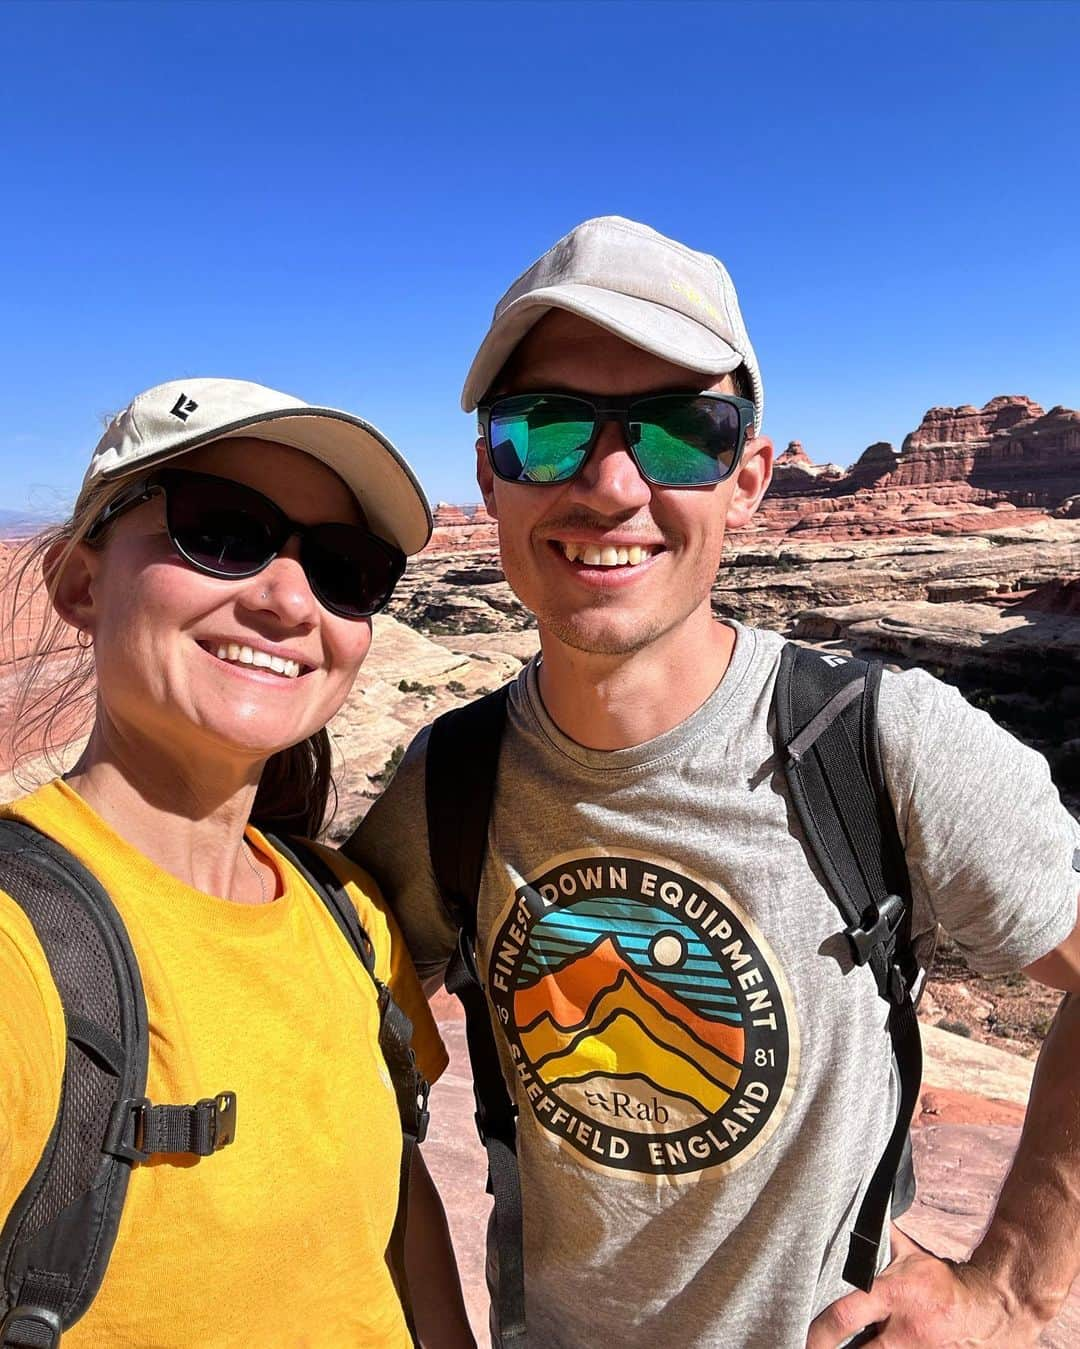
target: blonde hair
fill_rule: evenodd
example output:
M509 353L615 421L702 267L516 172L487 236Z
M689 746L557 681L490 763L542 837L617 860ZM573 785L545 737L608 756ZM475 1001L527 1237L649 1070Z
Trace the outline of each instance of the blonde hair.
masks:
M15 782L27 788L19 773L31 757L42 755L53 774L62 771L62 751L92 727L97 698L97 680L92 645L80 643L53 603L59 581L77 546L83 543L102 512L131 479L93 483L81 490L69 520L39 533L16 548L8 573L0 635L1 649L17 672L16 692L7 739ZM331 745L325 727L306 739L272 755L264 767L251 816L252 822L266 832L314 837L332 821L338 797L331 770ZM20 642L24 633L33 637L29 653L20 655ZM46 598L46 612L38 619L34 607ZM89 546L101 547L108 536L108 529ZM67 658L62 671L54 669L62 655Z
M4 611L1 629L5 655L17 673L16 691L7 738L15 781L24 786L18 772L30 757L43 753L50 770L59 772L61 751L90 727L96 700L96 682L92 648L80 644L68 623L56 611L53 601L59 580L76 547L83 541L95 521L123 484L97 482L82 490L68 521L47 528L15 548L4 589ZM67 656L62 673L55 672L58 657ZM21 649L24 634L32 640L28 653ZM45 611L39 618L35 608L45 599Z

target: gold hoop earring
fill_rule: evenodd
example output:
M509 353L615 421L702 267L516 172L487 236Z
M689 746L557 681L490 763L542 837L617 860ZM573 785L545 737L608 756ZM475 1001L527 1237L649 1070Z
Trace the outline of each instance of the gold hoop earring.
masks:
M77 630L76 639L76 643L81 649L86 650L93 646L94 639L92 633L85 629L81 628Z

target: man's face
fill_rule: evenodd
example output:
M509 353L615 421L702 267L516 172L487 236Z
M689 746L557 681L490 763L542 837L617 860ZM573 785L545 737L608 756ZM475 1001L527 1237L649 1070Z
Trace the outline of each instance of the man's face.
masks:
M482 442L478 442L478 480L489 512L498 519L503 571L519 598L536 614L542 634L578 651L609 655L630 654L665 639L700 633L711 623L710 591L718 569L725 529L747 523L770 480L772 446L761 437L747 442L737 472L717 486L692 488L655 487L640 475L617 422L607 421L582 471L570 482L548 485L510 483L494 478ZM735 391L730 375L714 381L649 354L573 314L550 311L516 349L499 393L560 392L622 397L668 392ZM629 559L615 565L596 565L596 554L581 555L588 548L627 550Z

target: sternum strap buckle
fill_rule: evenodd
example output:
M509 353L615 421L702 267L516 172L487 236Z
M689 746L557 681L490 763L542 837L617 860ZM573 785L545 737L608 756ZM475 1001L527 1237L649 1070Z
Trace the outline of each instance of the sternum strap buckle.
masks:
M223 1092L212 1098L204 1098L192 1105L152 1105L148 1098L124 1098L114 1105L102 1149L106 1153L135 1162L145 1162L155 1154L180 1154L208 1156L234 1141L236 1129L236 1093Z

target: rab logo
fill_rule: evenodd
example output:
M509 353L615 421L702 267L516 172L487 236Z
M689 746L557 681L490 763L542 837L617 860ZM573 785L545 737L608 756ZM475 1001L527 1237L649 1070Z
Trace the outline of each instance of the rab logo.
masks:
M190 399L182 392L171 409L171 414L181 420L186 422L191 413L195 411L199 405L195 401Z
M626 854L568 857L517 889L496 930L487 972L489 992L508 1042L522 1110L531 1109L537 1124L581 1162L628 1179L685 1178L726 1171L751 1157L776 1129L787 1108L797 1074L798 1037L785 980L771 951L750 920L721 888L694 879L659 860Z

